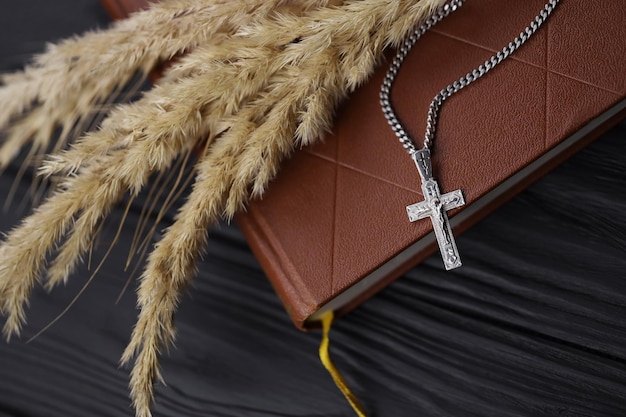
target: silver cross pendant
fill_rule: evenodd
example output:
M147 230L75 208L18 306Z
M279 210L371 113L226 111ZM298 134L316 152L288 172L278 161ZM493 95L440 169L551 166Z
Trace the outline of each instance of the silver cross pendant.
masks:
M449 222L447 211L461 206L465 204L464 197L461 190L457 190L441 195L438 184L432 176L432 169L429 149L425 148L414 152L412 156L420 174L422 182L422 189L425 201L413 204L406 207L410 222L430 217L446 270L454 269L461 266L461 261L452 231Z

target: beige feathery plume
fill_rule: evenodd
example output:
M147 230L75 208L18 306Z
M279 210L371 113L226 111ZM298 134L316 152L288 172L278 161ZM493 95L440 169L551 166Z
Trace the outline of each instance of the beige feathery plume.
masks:
M201 45L217 44L254 20L260 19L277 10L286 9L293 13L328 4L330 0L302 1L275 0L261 1L239 1L221 0L212 2L192 0L171 0L156 4L149 9L117 23L110 30L93 32L48 47L48 51L35 59L34 63L21 72L0 77L4 85L0 89L0 101L2 108L0 115L0 130L7 128L12 119L19 118L9 130L8 136L0 148L0 169L4 168L24 145L32 141L32 154L48 149L55 127L63 128L55 149L61 149L77 124L85 128L100 104L118 89L127 84L136 73L145 75L160 62L170 60L175 56L192 50Z
M19 331L24 321L23 307L46 262L46 256L63 240L49 271L49 286L66 280L91 243L99 222L125 193L137 194L151 173L165 170L176 157L203 143L205 149L197 163L194 187L176 219L150 254L138 291L139 317L122 361L135 361L131 376L131 395L138 417L150 416L154 380L159 378L158 353L174 339L173 315L183 292L193 278L196 258L206 243L208 226L223 216L230 218L253 195L261 195L283 159L298 145L313 143L330 127L333 111L341 98L369 77L386 46L399 44L414 26L440 5L444 0L277 1L268 6L266 1L244 2L247 10L230 5L237 2L205 2L214 6L207 31L216 35L215 26L230 27L217 43L211 36L201 41L198 34L189 36L190 42L178 52L194 48L166 74L159 84L135 103L118 107L109 115L98 131L84 135L71 149L51 156L40 170L45 175L67 175L53 195L7 237L0 248L0 309L8 317L3 330L8 338ZM80 104L80 97L69 94L67 103L59 96L40 98L40 107L54 99L62 109ZM170 7L188 5L191 1L176 0L159 9L173 11ZM13 117L26 106L16 105L4 119ZM200 6L181 14L185 19L204 9ZM28 91L27 81L18 76L14 80ZM263 7L264 14L243 18ZM169 55L156 54L155 61Z

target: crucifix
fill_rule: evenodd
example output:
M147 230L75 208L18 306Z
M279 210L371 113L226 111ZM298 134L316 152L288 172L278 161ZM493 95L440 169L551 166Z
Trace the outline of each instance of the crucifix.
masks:
M434 138L440 111L445 100L482 77L496 66L505 60L530 38L548 18L561 0L548 0L544 7L531 23L515 39L485 62L439 91L431 101L428 112L422 150L418 150L395 113L391 103L391 90L402 64L415 43L436 24L461 6L465 0L451 0L415 29L400 47L388 69L380 90L380 103L383 113L395 135L414 161L420 173L425 201L407 206L407 213L411 222L427 217L431 219L435 235L447 270L462 266L446 211L465 205L463 193L459 190L441 195L438 184L433 177L429 149Z
M421 177L422 182L421 186L425 200L421 202L410 205L406 207L410 222L430 217L446 270L454 269L461 266L461 261L452 231L449 222L447 211L461 206L465 204L464 197L461 190L457 190L444 194L440 194L439 185L432 176L432 170L429 149L425 148L412 153L412 157L417 167Z

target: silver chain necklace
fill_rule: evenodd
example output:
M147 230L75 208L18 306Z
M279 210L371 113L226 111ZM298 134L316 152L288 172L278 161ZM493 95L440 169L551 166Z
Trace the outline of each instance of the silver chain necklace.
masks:
M418 150L398 119L391 105L390 98L391 89L402 64L411 49L420 38L437 23L461 6L465 0L452 0L436 12L422 24L416 28L399 49L387 72L380 91L380 102L382 110L390 126L415 163L421 178L424 201L406 207L410 222L429 217L432 221L435 234L446 269L450 270L461 266L461 261L446 211L465 205L465 201L461 189L441 195L438 184L433 177L430 156L430 149L434 140L439 113L444 101L488 72L507 58L530 38L548 18L560 0L549 0L537 16L515 39L485 62L469 73L445 87L432 100L428 112L426 129L422 148Z

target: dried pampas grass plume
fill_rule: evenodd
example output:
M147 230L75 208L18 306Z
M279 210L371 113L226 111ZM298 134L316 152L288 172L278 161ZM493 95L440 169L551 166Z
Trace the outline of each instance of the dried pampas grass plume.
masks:
M60 125L62 135L40 168L41 175L61 177L56 189L21 225L10 232L0 247L0 310L7 318L3 328L6 338L19 333L24 321L24 306L33 287L39 280L49 254L56 255L47 269L47 286L65 282L93 242L101 221L124 195L134 196L144 187L150 175L168 169L176 158L202 148L195 167L194 187L174 221L149 255L138 291L139 317L122 361L134 363L130 384L132 400L138 417L150 416L154 379L160 379L158 355L175 337L173 317L183 291L193 278L196 259L207 241L207 227L222 217L231 218L251 196L260 196L282 162L297 146L313 143L329 129L336 104L371 74L385 47L398 45L413 27L444 2L440 0L274 0L230 1L171 0L159 3L104 32L94 32L51 47L22 72L5 76L0 91L0 128L9 131L0 148L0 166L5 166L21 148L30 143L32 155L51 148L52 131ZM183 53L183 57L165 73L156 86L133 103L114 108L96 131L83 134L69 149L64 149L73 132L81 133L101 105L138 72L145 74L158 63Z

